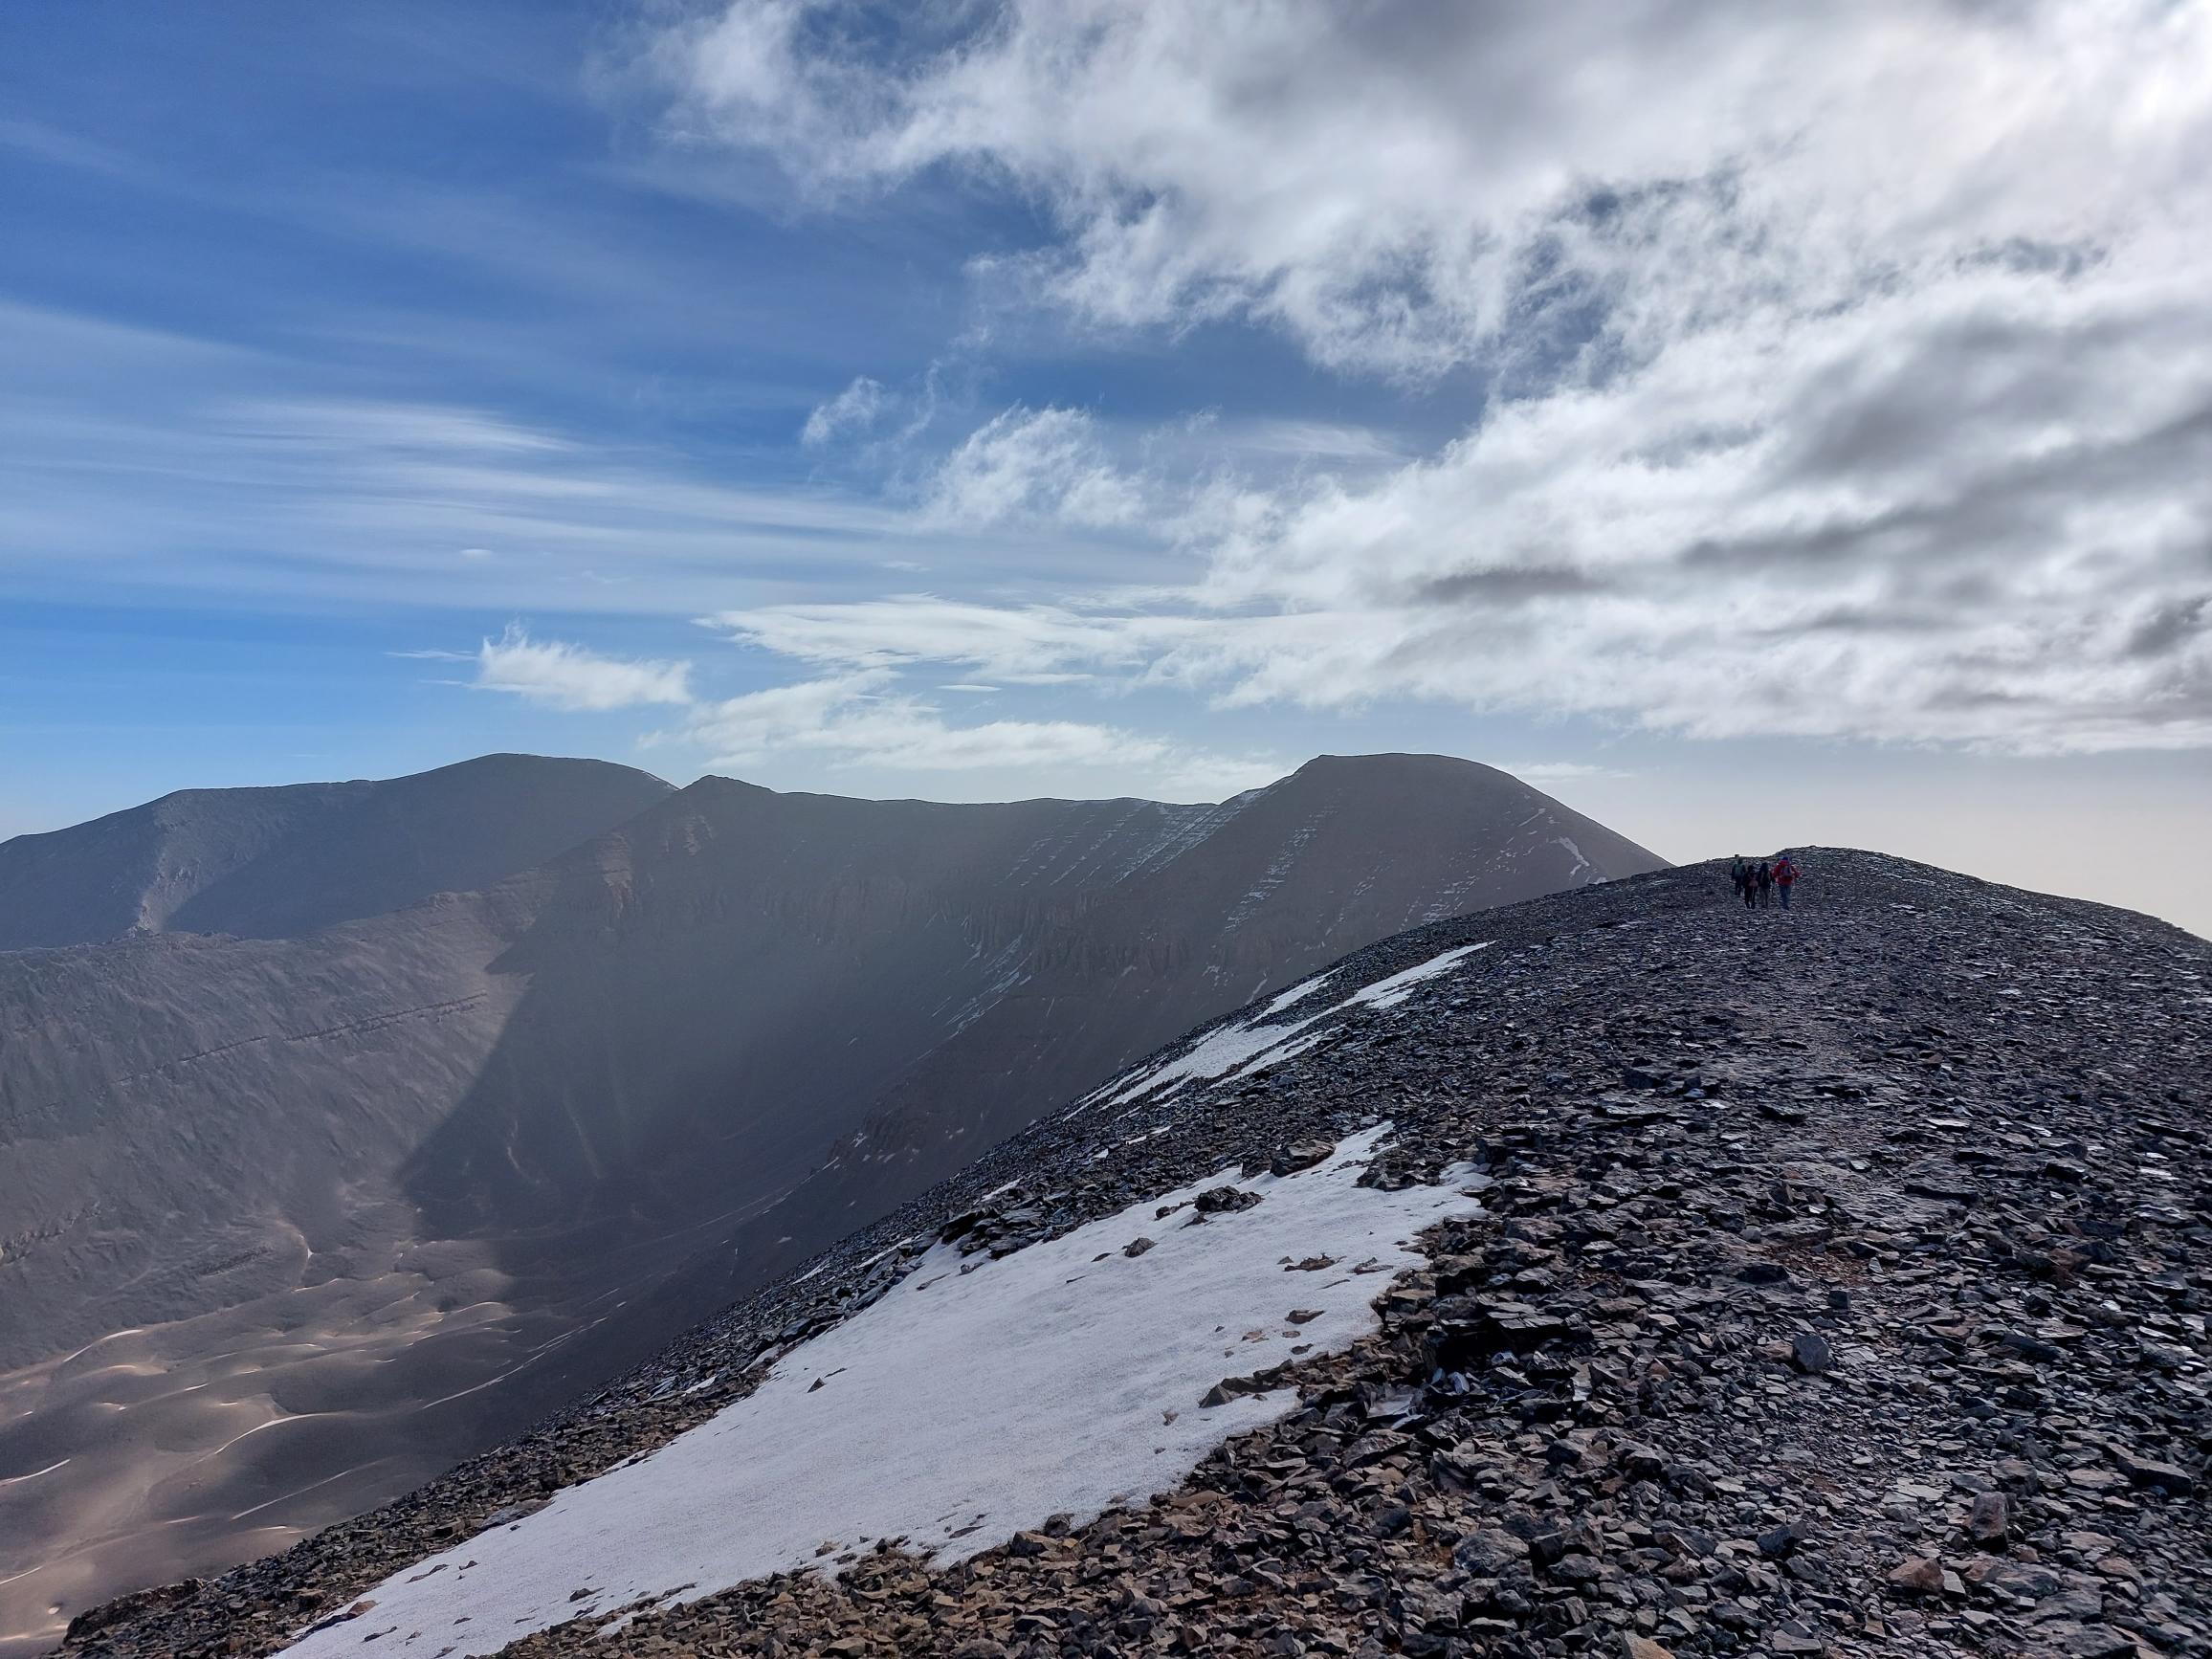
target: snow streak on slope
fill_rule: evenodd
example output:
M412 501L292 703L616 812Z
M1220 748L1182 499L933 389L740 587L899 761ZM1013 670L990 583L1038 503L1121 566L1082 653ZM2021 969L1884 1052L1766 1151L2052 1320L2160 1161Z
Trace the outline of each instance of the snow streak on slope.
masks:
M1176 1488L1218 1443L1293 1409L1291 1388L1199 1407L1213 1382L1290 1359L1293 1347L1334 1352L1379 1327L1370 1301L1392 1273L1418 1261L1412 1237L1434 1222L1477 1211L1463 1172L1446 1185L1385 1192L1355 1184L1387 1124L1345 1140L1320 1166L1288 1177L1237 1183L1263 1202L1198 1224L1185 1212L1159 1219L1158 1205L1183 1205L1214 1181L1198 1183L997 1260L974 1261L939 1248L881 1301L784 1357L753 1394L649 1456L558 1494L542 1511L407 1568L368 1593L368 1613L308 1634L285 1651L300 1659L357 1653L371 1641L377 1655L486 1655L530 1631L638 1604L693 1601L763 1575L818 1564L826 1540L845 1552L900 1537L944 1564L976 1555L1059 1512L1085 1520L1116 1503ZM1342 1272L1286 1273L1283 1261L1332 1256ZM1133 1258L1122 1250L1141 1235L1158 1242ZM1285 1317L1294 1308L1319 1314L1294 1327Z
M1007 881L1055 887L1071 881L1117 884L1167 863L1225 826L1250 800L1249 793L1216 805L1188 806L1135 801L1102 804L1095 813L1071 821L1028 848L1007 871Z
M1390 1008L1408 998L1423 982L1451 971L1466 958L1489 945L1487 941L1457 948L1393 974L1314 1014L1286 1024L1271 1026L1258 1023L1328 981L1335 969L1275 997L1253 1022L1231 1022L1206 1033L1192 1047L1131 1077L1111 1095L1112 1104L1121 1104L1157 1090L1168 1092L1194 1078L1210 1080L1240 1075L1259 1065L1290 1057L1319 1037L1300 1035L1329 1017L1361 1006ZM1102 1089L1076 1105L1076 1113L1096 1102L1104 1093Z
M1333 969L1312 977L1278 993L1262 1011L1262 1018L1272 1017L1295 1003L1320 989L1335 975Z
M1323 811L1317 818L1295 829L1250 889L1239 899L1223 922L1223 933L1232 932L1241 925L1282 886L1298 858L1318 832L1323 822L1334 813L1332 808Z
M1590 862L1571 837L1556 837L1556 844L1567 852L1575 860L1575 865L1569 878L1580 877L1583 872L1593 869Z
M1456 948L1387 977L1365 987L1338 1006L1338 1010L1361 1005L1387 1009L1405 1001L1421 983L1448 972L1476 951L1486 948L1491 940Z

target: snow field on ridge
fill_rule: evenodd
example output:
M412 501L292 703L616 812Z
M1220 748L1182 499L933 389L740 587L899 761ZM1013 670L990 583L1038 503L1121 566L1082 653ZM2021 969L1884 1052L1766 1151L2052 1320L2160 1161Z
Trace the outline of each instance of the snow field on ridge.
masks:
M755 1392L652 1454L564 1491L530 1516L413 1563L367 1593L368 1613L305 1635L284 1651L295 1659L373 1651L423 1659L488 1654L528 1632L642 1602L688 1602L771 1573L830 1563L829 1557L901 1537L943 1566L984 1551L1060 1512L1084 1521L1115 1504L1175 1489L1220 1442L1294 1409L1294 1388L1198 1406L1212 1383L1307 1353L1336 1352L1379 1327L1370 1301L1396 1272L1422 1260L1412 1239L1434 1222L1478 1211L1464 1170L1438 1185L1385 1192L1355 1184L1390 1125L1353 1135L1312 1170L1230 1183L1263 1197L1255 1206L1191 1225L1193 1211L1155 1214L1224 1181L1213 1177L994 1261L936 1247L884 1298L782 1358ZM1331 1270L1290 1272L1285 1263L1332 1257ZM1134 1258L1121 1251L1140 1235L1156 1242ZM1291 1325L1291 1310L1318 1316Z

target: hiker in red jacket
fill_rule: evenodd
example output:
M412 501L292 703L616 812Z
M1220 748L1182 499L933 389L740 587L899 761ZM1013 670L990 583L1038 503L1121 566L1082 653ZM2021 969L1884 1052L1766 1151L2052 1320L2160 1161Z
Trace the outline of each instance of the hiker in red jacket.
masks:
M1791 893L1800 873L1786 851L1779 857L1773 867L1773 878L1778 891L1781 907L1785 910L1790 908Z

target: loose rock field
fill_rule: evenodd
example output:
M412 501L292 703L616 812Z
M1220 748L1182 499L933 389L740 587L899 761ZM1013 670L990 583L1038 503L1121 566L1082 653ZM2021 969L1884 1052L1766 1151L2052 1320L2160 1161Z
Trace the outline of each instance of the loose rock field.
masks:
M810 1335L876 1299L933 1244L998 1257L1213 1173L1299 1168L1345 1135L1387 1117L1396 1133L1362 1179L1391 1188L1471 1163L1489 1179L1479 1213L1430 1229L1424 1269L1373 1278L1382 1329L1340 1354L1297 1358L1281 1339L1183 1408L1278 1388L1284 1415L1225 1443L1179 1491L1029 1529L975 1558L939 1569L906 1549L828 1547L818 1565L680 1604L575 1621L519 1642L516 1655L1579 1654L2212 1654L2212 1530L2206 1509L2212 1299L2212 945L2132 915L2014 892L1872 854L1812 850L1795 913L1743 911L1715 867L1692 867L1429 926L1350 958L1329 984L1330 1001L1470 944L1485 944L1385 1005L1349 1001L1276 1065L1208 1078L1152 1062L1162 1082L1056 1117L554 1423L392 1506L225 1578L139 1597L79 1619L69 1650L85 1655L268 1653L321 1618L381 1634L367 1587L708 1418ZM1360 1264L1286 1260L1272 1320L1294 1334L1304 1285ZM362 1651L437 1652L433 1632L395 1631Z

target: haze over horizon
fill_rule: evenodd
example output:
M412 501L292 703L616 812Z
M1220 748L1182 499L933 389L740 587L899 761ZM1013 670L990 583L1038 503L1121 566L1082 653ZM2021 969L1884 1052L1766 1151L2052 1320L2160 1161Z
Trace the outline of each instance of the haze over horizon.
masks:
M1712 0L1514 11L1399 3L1338 10L1019 0L928 12L816 0L511 0L464 11L407 0L368 11L14 10L0 25L0 837L62 827L182 788L396 775L508 749L865 797L1222 799L1326 752L1436 751L1496 764L1676 861L1805 843L1864 846L2212 927L2212 9L2150 1L1759 7Z

